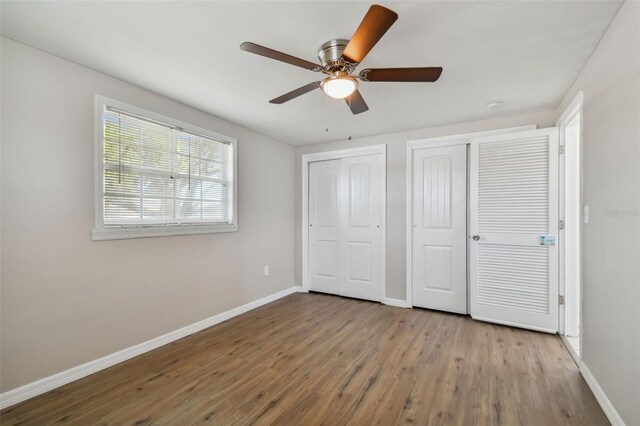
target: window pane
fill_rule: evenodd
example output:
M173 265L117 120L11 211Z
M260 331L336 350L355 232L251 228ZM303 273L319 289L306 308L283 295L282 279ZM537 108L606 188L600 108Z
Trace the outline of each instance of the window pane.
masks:
M200 200L201 196L201 182L193 177L190 181L187 177L176 179L176 197L181 199L186 198L196 199Z
M150 196L162 196L170 198L173 198L174 194L174 181L167 176L160 176L148 174L142 176L142 186L143 193L145 197Z
M202 205L203 214L203 218L205 218L212 221L221 222L225 220L227 213L224 206L222 202L203 202Z
M199 220L201 216L201 203L198 201L181 200L178 204L179 206L179 217L181 220L188 219L194 219Z
M204 181L202 184L202 189L203 193L202 196L203 200L211 200L223 202L226 198L226 187L224 184L217 182Z
M223 180L227 180L227 169L226 164L204 160L200 160L200 175L206 177Z
M117 170L105 170L105 194L123 194L135 196L139 196L140 192L140 175L123 172L121 173Z
M144 198L142 201L143 211L143 217L147 220L151 221L155 220L156 222L163 223L170 222L174 215L174 205L173 200L167 199Z
M105 224L126 223L133 223L138 222L141 216L140 213L140 200L135 198L112 196L108 195L104 197L104 218Z

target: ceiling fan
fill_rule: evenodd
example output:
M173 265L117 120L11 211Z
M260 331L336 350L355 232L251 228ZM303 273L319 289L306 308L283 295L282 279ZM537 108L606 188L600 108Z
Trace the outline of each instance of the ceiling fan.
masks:
M334 39L325 43L320 47L318 55L321 65L249 42L242 43L239 49L317 72L321 72L329 76L322 80L313 82L271 100L271 104L282 104L320 87L328 96L338 99L345 99L353 114L359 114L369 109L358 89L358 80L365 82L436 82L442 73L442 67L393 68L363 69L356 76L355 69L398 18L397 13L380 5L372 5L350 40Z

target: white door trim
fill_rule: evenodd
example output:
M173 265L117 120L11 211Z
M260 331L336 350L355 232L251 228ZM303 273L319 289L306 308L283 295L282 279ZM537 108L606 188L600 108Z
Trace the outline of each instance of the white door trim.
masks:
M468 145L471 139L480 137L512 132L538 129L536 124L516 127L492 130L488 131L437 137L415 140L411 140L407 142L406 177L406 304L409 308L413 306L413 286L412 279L413 265L412 258L413 254L412 250L413 244L413 171L413 155L414 151L421 149L446 146L461 145L461 144Z
M379 155L380 161L380 168L382 177L383 185L381 185L382 215L381 223L383 232L381 238L382 255L381 274L381 301L385 301L386 283L386 272L385 268L386 262L386 166L387 148L386 144L381 144L364 147L305 154L302 155L302 225L301 231L302 237L302 288L303 292L309 292L309 211L308 207L309 193L309 163L319 161L369 155Z
M565 320L566 292L565 271L566 267L565 248L565 231L560 229L558 237L559 263L559 295L565 297L565 305L559 305L559 333L573 358L578 362L583 352L583 332L582 301L583 297L582 270L578 271L578 279L580 290L580 298L579 327L580 331L579 342L579 353L577 355L564 336L565 332ZM565 130L568 124L579 114L583 118L583 92L579 91L563 112L556 122L556 126L559 131L559 145L564 147L566 153ZM559 220L565 220L566 211L565 200L565 185L566 187L565 175L567 156L562 154L559 163ZM579 160L580 166L579 212L583 212L584 207L583 194L583 136L584 120L581 118L579 136L580 156ZM578 245L578 253L580 265L582 265L582 245ZM580 220L579 236L583 237L584 220Z

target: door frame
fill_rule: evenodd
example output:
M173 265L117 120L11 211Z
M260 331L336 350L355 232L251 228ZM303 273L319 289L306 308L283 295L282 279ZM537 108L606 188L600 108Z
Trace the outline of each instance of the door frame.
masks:
M515 127L507 128L478 132L413 140L407 141L406 164L406 270L406 292L405 307L413 308L413 249L413 159L413 155L416 150L448 146L461 145L470 145L471 139L475 138L513 132L532 130L537 129L537 125L526 125ZM467 184L467 232L469 225L469 205L468 201L469 193L469 189ZM467 294L469 290L469 268L467 268ZM469 313L469 298L467 298L467 310ZM468 251L468 243L467 246L467 265L469 260ZM468 155L467 157L467 168L468 166Z
M386 144L381 144L363 147L304 154L302 156L302 167L301 171L302 183L302 219L301 223L302 245L302 292L309 292L309 207L308 203L309 197L309 163L322 161L369 155L378 155L382 180L381 193L382 208L381 217L382 230L381 241L382 256L381 263L381 302L385 303L386 285L386 182L386 170L387 148Z
M565 303L559 306L559 334L569 353L578 365L583 352L583 335L584 335L582 310L583 298L582 261L583 259L582 244L578 245L578 256L581 267L578 271L578 285L580 290L579 309L579 354L577 354L565 337L566 305L566 282L565 278L566 264L565 247L566 232L560 229L558 237L559 263L559 295L565 297ZM559 133L559 144L566 152L565 130L576 115L580 114L580 130L578 143L580 148L579 167L579 210L581 218L578 229L579 238L582 242L584 223L583 170L583 157L584 153L583 146L584 123L583 106L583 92L579 91L565 109L556 122ZM566 189L566 183L565 179L567 156L561 154L559 164L559 220L566 220L566 207L565 203Z

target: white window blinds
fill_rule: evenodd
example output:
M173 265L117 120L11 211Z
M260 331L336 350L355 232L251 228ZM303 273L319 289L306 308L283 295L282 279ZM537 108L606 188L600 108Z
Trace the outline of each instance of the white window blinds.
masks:
M103 116L103 219L105 227L227 224L233 221L231 197L233 197L233 148L230 143L202 135L188 130L111 107L105 106Z

